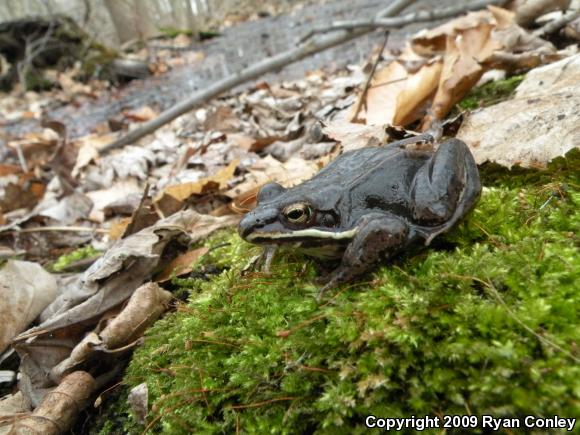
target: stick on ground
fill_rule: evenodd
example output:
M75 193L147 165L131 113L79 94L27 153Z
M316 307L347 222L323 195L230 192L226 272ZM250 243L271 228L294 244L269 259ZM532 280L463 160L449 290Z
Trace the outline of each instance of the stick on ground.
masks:
M354 107L352 118L353 122L356 122L361 109L364 104L372 79L376 71L378 64L381 59L387 43L389 35L389 31L387 31L382 45L380 49L369 73L365 83L360 97L357 101L355 108Z
M222 93L271 71L281 68L311 55L354 39L370 32L376 27L389 28L397 28L415 22L449 18L470 10L479 9L490 4L503 4L506 0L477 0L460 7L447 8L426 13L417 13L398 18L393 18L387 22L382 20L389 17L393 17L410 5L414 3L414 0L395 0L392 4L379 13L371 23L381 23L375 27L369 26L368 22L362 26L351 26L347 30L337 29L331 30L341 30L330 35L323 36L318 39L311 39L289 50L256 63L215 83L204 90L195 93L190 97L161 113L158 117L147 122L101 149L102 153L130 144L149 134L197 106L213 98Z

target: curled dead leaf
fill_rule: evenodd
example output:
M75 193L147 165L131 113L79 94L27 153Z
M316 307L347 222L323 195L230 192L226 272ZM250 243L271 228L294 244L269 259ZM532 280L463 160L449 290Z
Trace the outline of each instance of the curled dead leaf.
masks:
M193 265L204 255L210 250L204 246L200 248L194 249L178 256L169 263L162 272L155 277L155 282L164 282L171 279L172 277L186 274L192 271Z
M367 125L405 125L421 117L419 110L424 102L432 96L437 88L441 71L442 63L440 58L427 59L416 55L408 46L401 57L394 61L376 73L372 80L365 99L361 106L365 108L360 114L360 118L365 120ZM360 98L366 96L361 94Z
M170 215L180 209L189 198L196 195L201 195L213 191L224 189L232 178L239 162L238 160L234 160L226 167L213 176L208 177L196 182L184 183L167 187L157 194L154 200L155 208L160 211L162 215L166 216Z
M479 80L485 71L483 62L491 56L497 45L491 38L493 26L489 24L480 24L479 26L464 30L457 36L447 36L446 51L444 58L442 71L437 91L433 100L431 111L423 121L423 130L428 129L434 119L442 119L458 101L460 101Z
M157 117L157 112L149 106L144 106L136 110L126 111L123 112L124 117L132 121L139 122L143 122L151 120Z
M4 351L14 337L24 330L56 297L58 290L56 278L51 274L47 272L38 264L26 261L8 260L0 271L0 299L2 303L0 307L0 319L2 319L2 328L0 328L0 354Z
M75 346L68 358L51 369L50 378L56 383L69 373L79 368L81 364L86 365L100 353L104 352L108 353L113 352L129 350L136 339L142 336L146 328L152 324L167 308L172 297L171 293L161 288L155 283L146 283L138 288L130 297L127 304L119 314L111 320L101 332L92 332L85 336L81 342Z
M48 393L32 414L16 420L8 434L13 435L27 434L58 435L66 431L71 427L78 416L80 410L85 407L96 388L96 382L89 373L80 371L69 374L53 391Z
M320 169L317 163L313 161L307 161L297 157L293 157L287 161L283 163L269 155L264 158L256 162L248 168L248 172L245 176L245 180L223 194L235 200L233 207L235 211L247 211L255 206L255 199L256 193L261 186L266 183L271 181L275 181L287 187L294 185L309 178Z

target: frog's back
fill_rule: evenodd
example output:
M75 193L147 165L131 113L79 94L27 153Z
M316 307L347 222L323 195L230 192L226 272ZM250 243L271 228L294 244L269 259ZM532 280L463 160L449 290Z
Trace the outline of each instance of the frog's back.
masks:
M340 206L347 209L351 218L355 220L362 215L375 210L389 211L402 217L410 217L409 204L409 194L412 181L417 171L432 154L428 152L424 152L403 150L397 147L388 147L384 148L370 147L349 152L342 155L309 181L320 184L340 186L343 192Z

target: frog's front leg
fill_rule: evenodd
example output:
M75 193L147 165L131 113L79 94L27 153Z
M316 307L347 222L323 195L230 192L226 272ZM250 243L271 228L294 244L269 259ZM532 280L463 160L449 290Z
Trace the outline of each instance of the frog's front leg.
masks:
M261 253L251 258L249 262L246 264L242 270L242 275L252 270L260 270L268 275L270 272L272 262L278 249L276 245L267 245L263 248Z
M356 224L357 232L345 251L340 266L331 273L329 281L320 291L318 295L318 300L326 290L335 286L340 283L349 281L355 277L362 274L371 268L379 259L392 256L403 248L406 244L409 228L405 221L390 213L371 213L360 218Z

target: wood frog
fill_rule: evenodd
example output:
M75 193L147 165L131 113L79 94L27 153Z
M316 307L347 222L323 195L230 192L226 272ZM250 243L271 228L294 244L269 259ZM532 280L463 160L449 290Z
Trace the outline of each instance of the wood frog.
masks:
M460 140L450 139L440 144L436 151L424 151L406 148L397 142L381 147L370 147L344 153L309 180L291 188L285 188L276 183L265 184L258 194L257 207L246 215L239 224L239 235L248 242L269 247L285 245L304 250L307 255L328 259L341 259L340 264L330 275L322 291L366 272L381 259L393 257L413 244L422 243L427 246L437 236L449 230L472 209L480 196L481 186L477 166L468 147Z

